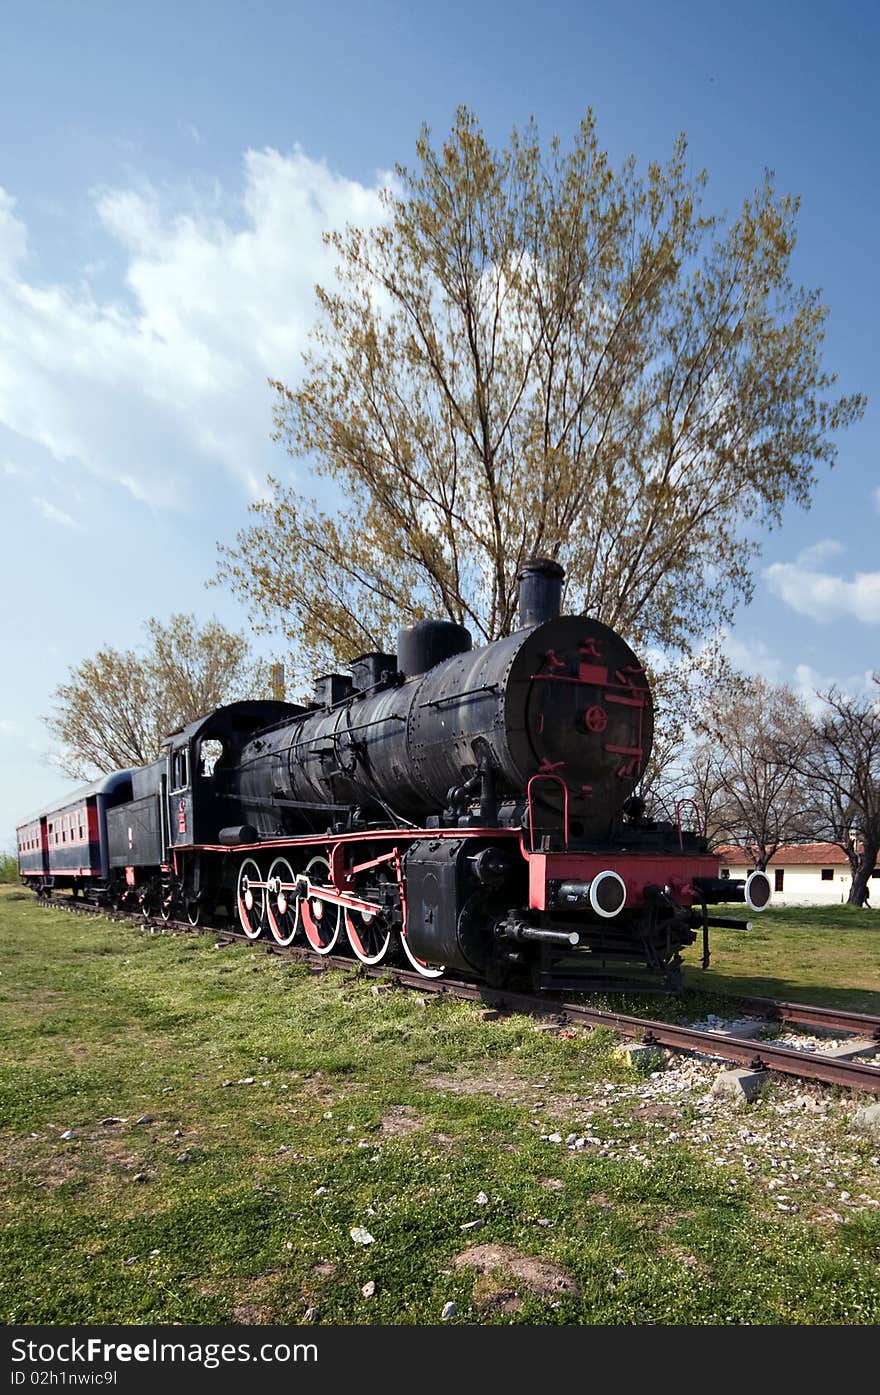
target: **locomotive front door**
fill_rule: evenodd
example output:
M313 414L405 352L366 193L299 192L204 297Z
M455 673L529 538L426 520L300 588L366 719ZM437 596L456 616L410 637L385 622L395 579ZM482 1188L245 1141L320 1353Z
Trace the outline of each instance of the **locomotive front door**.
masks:
M169 843L173 846L180 846L193 843L193 804L189 744L171 750L170 763L168 806Z

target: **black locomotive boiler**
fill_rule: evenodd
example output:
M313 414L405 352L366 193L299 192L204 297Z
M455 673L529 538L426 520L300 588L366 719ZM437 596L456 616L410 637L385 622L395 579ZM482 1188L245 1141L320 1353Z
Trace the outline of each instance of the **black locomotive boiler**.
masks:
M401 631L396 655L372 653L354 660L348 673L322 675L309 705L250 702L224 707L169 737L161 760L118 783L132 795L106 811L106 875L86 880L94 896L168 915L183 906L194 923L226 903L251 939L265 934L286 945L300 936L321 956L345 946L365 964L401 959L428 977L450 969L496 984L524 975L542 989L679 988L682 950L711 925L710 904L739 899L757 911L769 901L770 884L762 872L743 883L719 880L718 863L700 836L676 823L648 822L636 792L652 747L653 705L645 671L623 638L589 617L559 615L564 570L554 561L535 559L520 574L520 629L479 649L462 625L427 620ZM21 874L46 891L52 877L34 872L31 859Z

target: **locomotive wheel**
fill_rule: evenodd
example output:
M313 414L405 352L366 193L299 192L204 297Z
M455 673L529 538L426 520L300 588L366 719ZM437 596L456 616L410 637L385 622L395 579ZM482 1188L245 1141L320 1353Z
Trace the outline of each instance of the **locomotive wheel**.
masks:
M370 913L354 911L345 909L345 922L348 940L354 954L363 964L374 965L383 961L388 951L391 941L391 928L386 914L381 911ZM367 899L374 899L376 892L375 886L357 892Z
M281 890L279 885L282 881L289 887L297 881L288 860L280 856L271 865L267 879L268 887L266 902L269 927L274 938L280 945L289 945L293 940L299 927L300 915L300 903L293 890Z
M311 947L319 954L330 954L337 942L342 921L342 907L325 901L314 894L300 901L301 915L306 937ZM305 870L310 881L314 878L319 883L330 884L330 868L328 860L322 856L316 856L310 860Z
M196 926L200 923L202 907L200 901L189 901L187 904L187 920L190 925Z
M173 892L169 890L167 894L162 890L160 890L159 916L166 923L172 919L175 898Z
M265 890L260 870L254 859L244 859L239 870L236 899L239 920L243 931L248 938L255 939L259 937L262 931L265 912Z

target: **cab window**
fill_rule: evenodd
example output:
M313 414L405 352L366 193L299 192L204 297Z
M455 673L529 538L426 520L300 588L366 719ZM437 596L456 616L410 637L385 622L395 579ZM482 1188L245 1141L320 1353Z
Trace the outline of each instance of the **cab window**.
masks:
M174 752L172 759L172 790L185 789L188 785L188 753L185 747Z
M219 760L223 753L223 743L217 739L207 738L200 743L199 756L199 773L205 778L212 778Z

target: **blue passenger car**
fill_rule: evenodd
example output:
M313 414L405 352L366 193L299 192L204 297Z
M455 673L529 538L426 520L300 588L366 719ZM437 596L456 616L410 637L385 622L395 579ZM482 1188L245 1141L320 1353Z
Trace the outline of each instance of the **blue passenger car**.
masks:
M107 839L107 810L131 798L132 790L131 770L111 773L65 796L35 814L17 829L19 869L22 880L44 894L59 886L76 890L107 881L109 870Z

